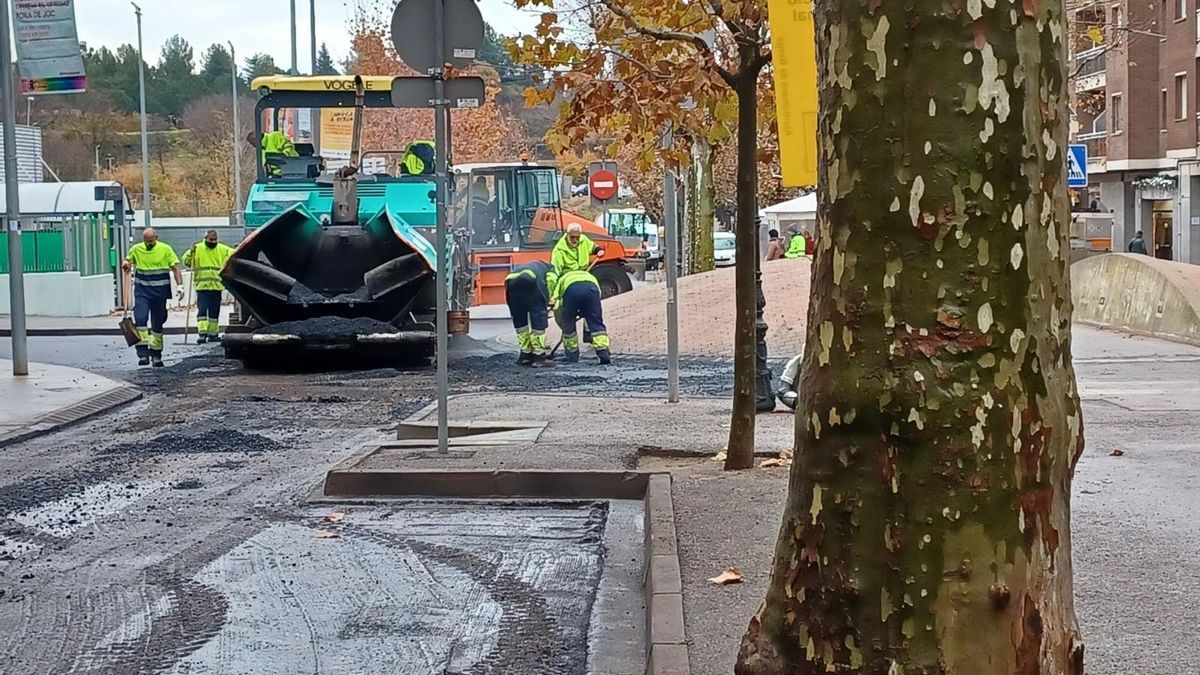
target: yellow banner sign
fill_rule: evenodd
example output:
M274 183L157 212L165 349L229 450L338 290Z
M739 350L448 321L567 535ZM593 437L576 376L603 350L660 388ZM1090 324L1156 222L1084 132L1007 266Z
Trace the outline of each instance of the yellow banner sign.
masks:
M773 63L783 185L789 187L804 187L817 185L817 133L818 101L815 34L811 0L769 0Z

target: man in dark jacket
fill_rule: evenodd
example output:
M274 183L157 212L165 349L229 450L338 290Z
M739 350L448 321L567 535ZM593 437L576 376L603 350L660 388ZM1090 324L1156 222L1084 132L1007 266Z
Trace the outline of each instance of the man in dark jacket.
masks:
M1146 255L1148 252L1146 244L1143 237L1143 232L1138 231L1128 245L1128 252Z

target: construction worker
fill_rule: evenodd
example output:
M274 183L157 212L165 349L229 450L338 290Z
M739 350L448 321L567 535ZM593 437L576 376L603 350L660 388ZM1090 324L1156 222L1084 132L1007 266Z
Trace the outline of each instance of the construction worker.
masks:
M162 355L164 344L164 326L167 316L167 302L171 297L171 277L173 276L178 289L178 299L182 300L184 291L178 257L170 245L158 241L157 232L152 228L146 228L143 232L143 242L132 247L122 265L122 270L133 273L134 307L134 322L142 341L136 345L140 365L163 366Z
M557 242L552 252L551 261L555 271L559 275L578 270L587 270L591 264L591 258L597 251L594 242L588 237L582 233L582 226L578 223L570 223L566 229L566 235Z
M273 130L262 134L261 137L254 131L249 132L246 139L249 144L260 149L260 159L268 174L272 176L281 175L282 171L281 167L267 163L267 155L272 154L280 154L286 157L299 157L298 153L291 139L283 131Z
M196 291L198 344L219 341L219 321L222 296L224 285L219 275L233 251L233 248L220 242L218 232L211 229L206 232L204 240L192 246L183 258L183 264L191 270Z
M600 364L605 365L611 364L610 343L603 321L600 287L596 278L587 269L576 269L560 274L552 270L549 280L553 288L553 305L555 309L557 323L562 331L565 361L573 364L580 360L580 343L576 328L577 322L582 318L588 330Z
M402 171L404 175L420 176L434 173L435 151L435 146L432 141L424 140L410 143L407 147L401 161Z
M505 288L506 300L517 336L520 353L517 365L532 365L546 356L545 332L548 325L549 281L553 276L553 266L543 261L535 261L517 266L506 278Z
M783 258L794 259L806 256L806 238L794 228L790 230L790 238L788 242L788 248Z

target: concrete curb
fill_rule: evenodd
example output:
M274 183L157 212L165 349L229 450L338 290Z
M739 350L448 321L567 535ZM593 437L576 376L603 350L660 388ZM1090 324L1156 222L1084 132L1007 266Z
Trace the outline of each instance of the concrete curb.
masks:
M654 474L649 477L644 500L646 566L644 592L646 599L647 655L646 675L687 675L690 671L683 610L681 576L671 492L671 478L669 474Z
M143 395L138 388L123 384L115 388L59 409L29 422L21 427L0 435L0 448L45 435L92 417L109 411L119 406L141 399Z

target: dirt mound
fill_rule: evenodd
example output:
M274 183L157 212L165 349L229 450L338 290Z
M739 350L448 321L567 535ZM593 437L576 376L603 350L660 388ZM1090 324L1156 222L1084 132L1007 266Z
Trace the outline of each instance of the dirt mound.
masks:
M681 355L732 357L734 341L735 268L725 269L679 278L678 295ZM763 288L766 301L765 316L768 325L767 342L771 358L787 358L799 352L804 342L811 269L809 259L766 261L763 266ZM616 353L663 354L666 350L666 283L651 283L606 300L604 304L604 318Z

